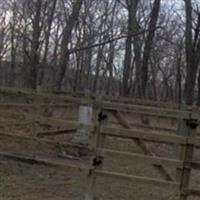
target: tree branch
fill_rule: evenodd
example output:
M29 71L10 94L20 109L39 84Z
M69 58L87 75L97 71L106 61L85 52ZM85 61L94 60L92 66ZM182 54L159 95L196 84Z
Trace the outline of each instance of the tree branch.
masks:
M136 36L141 35L147 32L154 31L156 29L163 28L159 26L157 27L153 30L144 30L134 34L128 35L129 34L119 36L108 40L100 43L95 44L88 46L77 48L72 49L68 51L68 54L70 54L85 50L86 50L97 47L105 45L115 41L120 40L126 38L130 36L132 37Z

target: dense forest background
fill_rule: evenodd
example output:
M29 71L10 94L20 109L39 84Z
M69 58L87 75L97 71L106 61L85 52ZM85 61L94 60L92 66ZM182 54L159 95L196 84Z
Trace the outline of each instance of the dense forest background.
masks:
M35 89L39 87L44 89L68 91L81 91L88 90L94 93L102 92L111 95L117 95L165 101L171 101L180 103L184 101L188 104L200 104L200 71L199 67L200 57L200 2L193 0L8 0L0 0L0 86L22 87Z

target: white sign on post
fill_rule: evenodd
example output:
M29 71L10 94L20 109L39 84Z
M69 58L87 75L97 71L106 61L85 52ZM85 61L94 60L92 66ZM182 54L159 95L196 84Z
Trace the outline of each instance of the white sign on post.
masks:
M79 108L79 123L86 125L90 124L92 120L92 108L91 106L81 105Z
M78 120L81 125L83 125L83 126L80 126L80 127L74 135L73 142L81 144L88 145L89 143L90 131L85 128L84 127L84 125L88 125L91 124L92 120L92 117L93 109L91 105L80 105L79 110L79 118Z

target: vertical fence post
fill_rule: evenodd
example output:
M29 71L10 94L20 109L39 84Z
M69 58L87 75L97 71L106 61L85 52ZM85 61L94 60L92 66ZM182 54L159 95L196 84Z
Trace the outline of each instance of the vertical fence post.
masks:
M86 191L85 200L94 200L95 198L94 189L96 181L96 178L95 169L101 167L102 165L103 160L102 156L98 154L98 149L100 146L101 142L100 138L101 136L100 132L101 126L101 121L99 117L100 117L101 109L101 98L97 98L96 102L95 102L93 107L94 109L94 130L93 134L91 138L91 148L93 152L93 156L91 157L90 164L91 167L88 174L87 179L87 186Z
M185 157L186 145L179 145L179 143L176 147L177 157L179 160L183 161ZM187 137L189 131L189 127L186 124L186 120L182 120L182 126L181 124L182 130L183 131L181 131L179 136L182 136ZM181 182L182 170L181 168L177 168L176 171L176 180L179 184Z
M39 95L38 92L40 92L40 89L37 88L37 90L33 92L33 115L32 130L32 135L33 137L37 137L37 135L39 131L39 124L41 116L39 115L41 114L40 111L40 106L41 100ZM35 158L37 154L38 144L36 143L35 147L34 145L33 158Z
M191 171L191 164L193 157L194 149L194 145L190 143L188 139L191 137L195 137L198 125L198 120L190 118L190 119L185 120L185 123L186 131L184 132L188 142L183 146L182 147L180 153L180 157L183 161L183 167L180 172L180 169L178 173L179 174L177 174L180 181L180 200L187 200L188 198L188 193L190 181Z
M32 113L32 127L31 134L34 138L37 134L37 118L38 112L37 114L38 110L37 101L37 96L35 92L33 94L33 105L32 110L33 108Z

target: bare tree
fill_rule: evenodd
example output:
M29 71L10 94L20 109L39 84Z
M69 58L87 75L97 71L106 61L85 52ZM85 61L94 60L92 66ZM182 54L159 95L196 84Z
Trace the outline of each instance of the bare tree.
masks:
M10 23L11 37L11 62L10 69L9 82L9 86L14 86L15 80L15 76L16 60L17 43L16 35L17 29L16 31L17 19L17 7L16 2L13 2L12 9L12 22Z
M132 58L132 42L133 34L137 32L137 23L136 16L139 0L134 1L128 0L126 0L126 2L128 13L128 30L126 42L126 46L124 62L123 77L123 85L122 92L125 96L129 94L130 86L130 78L133 78L131 77L130 76L131 72ZM134 50L137 52L137 49ZM140 55L135 55L138 56Z
M198 17L196 25L194 32L194 37L193 35L193 11L192 4L191 0L185 0L186 18L185 40L186 58L187 68L186 66L187 73L185 87L185 99L187 104L193 104L194 100L194 94L196 81L197 75L197 71L200 60L200 12L194 13L195 15L196 13Z
M41 20L42 4L42 0L37 0L34 6L35 11L33 20L32 29L33 29L32 34L31 48L30 57L30 73L28 83L28 87L35 89L37 88L37 76L39 60L39 47L40 43L41 25Z
M145 97L153 99L166 101L171 100L181 103L184 92L186 103L191 104L195 101L200 102L200 73L198 67L200 60L200 15L197 1L185 0L182 5L171 2L158 0L147 1L143 0L121 0L113 1L101 0L97 1L89 0L64 0L60 1L54 0L24 0L6 1L2 0L0 4L2 15L0 22L0 61L1 65L0 72L2 84L36 88L38 84L45 88L52 88L78 91L86 88L93 92L105 92L109 94L120 94L126 96ZM185 38L185 50L183 43Z
M141 97L145 97L146 93L146 89L148 78L148 64L150 56L152 46L155 33L156 29L156 27L158 19L160 7L160 0L155 0L153 6L150 16L149 28L148 29L149 31L145 42L143 55L143 59L141 69L141 75L140 77L141 83L140 87L141 91Z
M63 33L62 39L61 46L60 64L60 69L58 75L58 77L56 83L56 89L60 90L62 86L63 79L65 75L66 70L69 59L68 46L71 39L72 31L78 19L80 10L83 2L83 0L75 0L73 3L72 8L72 12L68 19L66 20L66 24L64 28Z
M55 11L57 2L57 0L54 0L49 2L50 4L47 14L47 18L45 22L46 22L44 26L45 26L45 31L44 31L45 36L44 51L42 60L42 64L40 68L39 81L38 79L39 85L43 85L42 84L44 77L45 70L44 68L47 63L47 58L49 49L50 33L51 35L52 26L54 18Z

